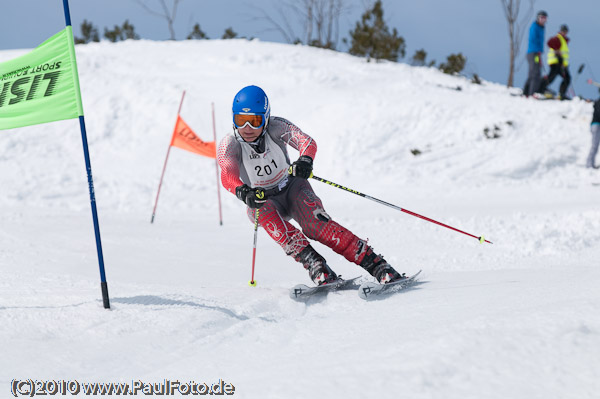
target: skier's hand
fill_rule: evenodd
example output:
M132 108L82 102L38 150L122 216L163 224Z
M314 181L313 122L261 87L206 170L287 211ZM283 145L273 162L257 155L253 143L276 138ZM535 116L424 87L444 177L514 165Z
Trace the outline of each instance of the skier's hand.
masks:
M258 187L258 188L251 189L248 193L246 197L246 202L245 200L247 206L253 209L257 209L261 207L266 203L267 199L266 193L263 188Z
M289 172L292 176L299 177L305 179L311 178L313 166L312 168L313 160L308 156L300 156L298 160L293 163L290 167Z
M534 62L537 64L541 63L540 62L540 53L537 53L535 57L534 58Z
M263 206L267 199L266 193L263 189L259 187L254 189L244 184L244 185L236 187L236 196L249 207L253 209L257 209Z
M246 201L246 197L251 188L245 184L237 187L236 188L236 195L238 199L245 203Z

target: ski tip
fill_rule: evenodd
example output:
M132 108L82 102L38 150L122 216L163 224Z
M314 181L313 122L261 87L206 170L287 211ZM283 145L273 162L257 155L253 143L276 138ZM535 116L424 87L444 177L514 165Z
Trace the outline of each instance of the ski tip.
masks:
M310 289L310 287L306 285L302 284L299 284L295 286L290 290L289 295L291 299L298 299L302 296L305 291Z
M358 291L358 295L361 299L366 300L369 298L373 290L376 290L379 285L379 284L371 282L366 282L368 283L364 283L359 287Z

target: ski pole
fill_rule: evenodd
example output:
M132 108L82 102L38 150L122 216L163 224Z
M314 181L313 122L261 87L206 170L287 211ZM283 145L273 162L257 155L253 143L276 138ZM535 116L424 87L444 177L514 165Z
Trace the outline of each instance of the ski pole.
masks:
M571 90L573 98L577 96L576 94L575 87L576 84L578 79L582 72L585 67L585 64L581 64L578 69L577 71L577 75L575 77L574 81L571 82L569 89Z
M596 82L591 79L588 79L587 83L596 87L600 88L600 83Z
M573 85L574 87L577 82L577 81L585 67L585 63L580 65L577 71L577 74L574 80Z
M259 209L256 209L255 212L254 236L253 248L252 265L252 272L251 279L248 283L249 286L254 287L256 286L256 282L254 278L255 266L256 253L257 241L258 223L259 217Z
M340 185L325 179L316 176L311 173L311 178L335 187L381 204L406 213L410 215L414 216L433 223L447 228L469 236L478 239L480 243L486 242L492 244L492 242L488 241L482 236L478 237L469 233L439 222L424 216L418 214L381 200L370 196L349 188Z

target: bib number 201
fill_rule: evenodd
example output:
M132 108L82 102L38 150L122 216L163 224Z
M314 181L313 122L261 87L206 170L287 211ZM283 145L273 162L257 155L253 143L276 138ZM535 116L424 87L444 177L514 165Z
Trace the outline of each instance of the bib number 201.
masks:
M263 166L258 165L254 167L258 176L272 175L273 171L269 163L268 165ZM277 169L277 165L273 159L270 163L273 164L274 168Z

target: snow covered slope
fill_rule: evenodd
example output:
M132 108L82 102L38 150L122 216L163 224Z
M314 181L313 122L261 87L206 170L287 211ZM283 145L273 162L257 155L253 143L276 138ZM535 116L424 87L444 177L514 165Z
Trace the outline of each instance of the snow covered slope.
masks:
M112 310L102 310L86 176L77 121L66 121L0 132L0 396L8 396L12 379L77 380L81 382L181 381L214 382L222 379L234 385L236 398L367 397L398 398L595 398L600 388L600 272L598 268L600 232L600 173L583 168L590 141L591 103L540 101L511 96L505 87L487 82L480 85L430 69L391 63L372 63L340 53L308 47L240 40L178 42L131 41L77 46L77 53ZM262 86L271 98L272 114L288 118L316 139L319 146L314 174L491 240L490 245L316 182L311 182L331 216L369 242L401 271L411 273L423 268L423 285L382 301L364 302L353 292L340 292L305 304L290 301L286 290L297 283L309 283L308 274L265 235L259 232L255 289L249 287L253 227L244 215L244 206L231 194L222 192L224 225L218 225L214 161L173 148L154 225L149 224L153 202L182 91L187 91L181 115L202 139L212 140L211 103L215 103L218 139L231 132L230 104L235 93L248 83ZM348 277L365 274L323 246L315 244L336 271ZM0 62L27 51L0 51Z

